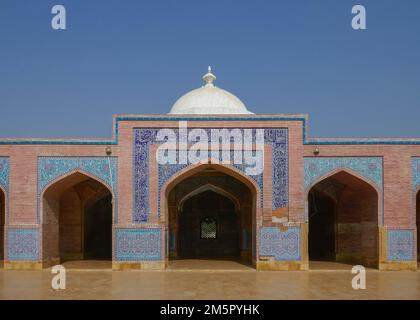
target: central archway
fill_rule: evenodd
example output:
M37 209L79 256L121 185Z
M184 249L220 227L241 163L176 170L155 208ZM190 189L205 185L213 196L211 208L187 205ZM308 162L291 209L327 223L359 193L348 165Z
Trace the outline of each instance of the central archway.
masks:
M361 264L367 267L378 268L379 258L378 222L379 202L378 192L374 186L363 178L358 176L354 173L346 170L341 170L321 179L311 187L308 193L308 211L309 227L308 242L310 264L315 265L314 261L332 261L353 264Z
M240 246L239 231L241 226L240 213L236 211L234 203L228 198L218 193L209 190L200 193L189 198L178 213L178 258L228 259L239 260L240 256Z
M255 264L255 252L256 218L259 212L258 192L251 179L225 166L208 164L184 171L167 184L165 193L167 206L163 206L163 219L167 218L168 230L167 242L168 248L168 260L191 259L222 260L236 261L250 265Z
M80 266L75 261L85 260L108 261L111 268L112 250L112 227L113 197L109 187L94 177L82 172L75 171L55 181L48 186L42 196L43 237L43 259L44 267L63 262L74 261L68 265ZM90 267L84 262L83 268Z

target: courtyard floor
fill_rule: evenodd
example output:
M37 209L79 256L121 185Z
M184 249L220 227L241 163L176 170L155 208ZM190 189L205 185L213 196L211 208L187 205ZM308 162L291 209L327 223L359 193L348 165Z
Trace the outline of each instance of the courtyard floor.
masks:
M401 271L396 273L369 269L366 275L366 290L353 290L351 284L351 266L335 263L311 262L311 271L258 272L248 266L230 261L183 261L171 262L167 271L111 271L110 266L107 262L88 261L65 263L67 271L66 290L54 291L51 287L52 275L49 270L37 271L18 271L0 270L0 299L341 299L420 299L420 272Z

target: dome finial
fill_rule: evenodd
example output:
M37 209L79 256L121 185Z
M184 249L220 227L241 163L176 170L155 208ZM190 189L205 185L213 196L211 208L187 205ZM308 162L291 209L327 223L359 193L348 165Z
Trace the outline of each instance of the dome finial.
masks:
M211 66L208 66L208 72L201 78L206 82L205 86L214 86L213 82L216 80L216 77L212 72Z

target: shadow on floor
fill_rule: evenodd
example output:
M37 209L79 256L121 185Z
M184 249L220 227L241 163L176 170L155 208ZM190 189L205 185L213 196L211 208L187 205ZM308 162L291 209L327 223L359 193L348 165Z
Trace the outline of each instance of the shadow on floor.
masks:
M309 261L309 270L324 271L324 270L333 271L343 271L341 270L348 271L346 270L351 271L352 267L357 264L355 264L345 263L333 261L324 261L313 260ZM367 270L374 270L376 269L368 268L366 267Z
M110 260L76 260L72 261L66 261L60 264L62 265L68 270L99 270L103 271L108 270L112 270L112 261Z
M192 270L197 271L197 270L204 271L255 271L251 264L245 262L233 260L213 259L178 259L169 261L168 270L184 271L188 271Z

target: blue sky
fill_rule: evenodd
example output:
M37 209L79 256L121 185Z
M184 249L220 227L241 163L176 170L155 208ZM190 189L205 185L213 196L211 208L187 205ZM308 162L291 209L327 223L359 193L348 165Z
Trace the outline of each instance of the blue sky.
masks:
M251 111L258 113L309 113L309 137L420 137L420 1L408 0L395 1L387 0L296 0L292 1L270 0L216 0L208 1L186 0L156 0L126 1L70 0L42 1L0 0L0 137L65 137L106 138L111 136L113 114L147 114L166 113L180 95L201 85L201 77L210 63L218 79L215 84L239 96ZM357 32L351 28L351 7L356 4L364 4L367 10L367 30ZM51 28L51 7L56 4L65 5L67 12L67 31L56 31Z

